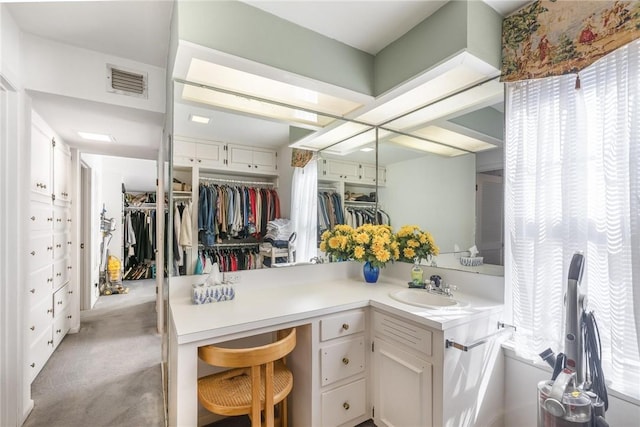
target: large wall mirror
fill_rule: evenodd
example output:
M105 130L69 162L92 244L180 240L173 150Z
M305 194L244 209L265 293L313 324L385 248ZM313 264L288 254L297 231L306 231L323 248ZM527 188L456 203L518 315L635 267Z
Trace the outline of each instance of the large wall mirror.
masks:
M379 128L377 145L371 131L368 138L358 135L360 142L348 139L321 152L322 160L362 164L377 164L379 180L377 188L376 207L384 212L394 229L406 224L415 224L433 234L441 252L434 262L440 267L499 275L503 274L503 185L502 181L503 155L502 143L504 124L503 102L500 96L476 99L464 90L449 98L458 102L436 103L414 114L433 117L412 127L407 127L408 117L389 121ZM462 266L459 257L469 255L469 249L474 245L484 259L484 265L477 267ZM345 207L349 209L349 193L352 188L363 193L374 186L358 188L354 180L344 179ZM318 187L322 190L331 191L335 176L328 177L320 175ZM367 208L372 208L371 204L359 203Z
M442 253L435 260L437 266L493 274L502 274L503 247L502 202L502 141L503 135L502 86L494 79L487 79L452 91L402 115L390 113L377 118L374 126L362 120L339 119L348 115L332 114L322 115L279 102L268 114L250 110L259 104L270 104L263 100L185 81L175 81L173 110L174 122L174 146L172 178L191 185L191 189L173 187L173 201L197 197L194 189L203 178L248 181L257 186L275 184L279 192L282 217L290 218L290 199L293 170L290 164L292 142L304 140L304 148L312 148L317 144L320 159L318 182L319 192L336 192L343 198L343 208L371 212L379 219L382 212L395 230L406 224L414 224L432 233ZM236 151L239 156L260 154L263 149L277 154L277 177L255 173L248 177L237 167L224 162L222 168L215 166L217 161L232 162L231 153L215 150L228 150L215 142L256 148ZM485 259L484 266L465 267L458 261L474 244ZM187 163L190 155L198 162L199 176ZM304 120L322 122L315 126L304 126ZM197 259L197 248L194 244L190 258ZM357 110L359 106L350 104L343 107ZM363 116L376 113L375 107ZM208 123L197 122L202 118L208 119ZM193 154L179 151L188 148ZM329 138L336 142L327 146Z

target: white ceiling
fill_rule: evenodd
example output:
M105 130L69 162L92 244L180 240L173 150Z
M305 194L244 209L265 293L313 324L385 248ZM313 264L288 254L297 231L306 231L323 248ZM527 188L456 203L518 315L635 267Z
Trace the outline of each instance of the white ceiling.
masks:
M173 5L173 0L139 0L135 1L99 1L35 2L11 3L6 5L18 25L23 31L60 42L157 66L166 67L169 37L169 26ZM375 53L405 33L443 5L444 1L259 1L251 0L246 3L364 51ZM67 142L90 152L121 156L154 158L163 124L157 115L130 109L48 94L32 93L34 107ZM88 131L113 134L118 142L112 147L80 141L75 132L81 128ZM253 131L252 138L267 137L263 145L271 145L282 138L288 126L277 128L273 122L262 121L266 131ZM484 0L504 16L529 1ZM238 131L247 129L246 118L229 116L227 123L233 123ZM192 106L184 105L176 109L177 113L187 113Z

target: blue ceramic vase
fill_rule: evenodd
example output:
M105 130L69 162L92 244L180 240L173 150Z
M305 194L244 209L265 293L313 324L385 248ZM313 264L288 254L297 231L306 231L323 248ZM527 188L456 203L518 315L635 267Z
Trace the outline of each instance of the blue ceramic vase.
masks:
M374 266L368 261L367 260L364 264L363 269L363 274L366 282L369 283L376 283L378 279L380 270L380 268L376 266Z

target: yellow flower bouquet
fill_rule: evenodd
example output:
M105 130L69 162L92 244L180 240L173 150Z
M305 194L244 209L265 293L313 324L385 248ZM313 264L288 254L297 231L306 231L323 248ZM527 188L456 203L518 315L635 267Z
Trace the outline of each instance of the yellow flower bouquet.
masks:
M353 239L353 259L362 262L368 262L375 267L384 267L387 262L397 260L400 255L400 251L398 243L390 227L386 225L379 225L365 224L354 230Z
M436 245L433 237L429 232L423 231L416 225L406 225L401 227L396 236L399 246L400 253L399 260L404 261L413 262L419 264L422 259L428 260L433 256L439 255L439 249Z
M321 235L320 250L325 253L330 257L332 261L341 260L347 260L353 258L353 246L355 230L350 225L337 225L331 230L327 230Z

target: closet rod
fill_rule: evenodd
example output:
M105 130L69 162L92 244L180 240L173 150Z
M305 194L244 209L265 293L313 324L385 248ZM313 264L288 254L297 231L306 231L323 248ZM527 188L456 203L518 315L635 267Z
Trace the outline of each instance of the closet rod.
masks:
M131 206L127 207L124 207L124 210L128 211L145 210L154 210L158 209L154 206L153 207L149 206Z
M252 243L220 243L208 246L206 246L202 244L198 244L199 249L216 249L221 248L242 247L252 247L259 246L261 242L254 242Z
M214 178L200 177L200 181L216 182L227 183L237 184L250 185L258 185L275 186L275 184L271 182L259 181L250 181L238 180L219 178Z

